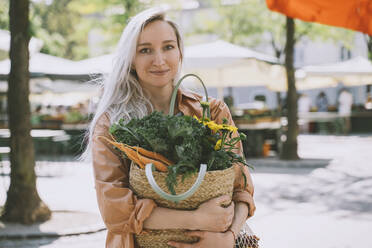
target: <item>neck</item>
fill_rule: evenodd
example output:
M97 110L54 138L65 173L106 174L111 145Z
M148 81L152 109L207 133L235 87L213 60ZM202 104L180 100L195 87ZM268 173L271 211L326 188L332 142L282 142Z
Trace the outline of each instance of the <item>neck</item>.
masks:
M164 114L168 114L169 112L170 103L171 97L173 90L173 85L170 85L163 88L158 88L153 90L149 89L146 89L147 94L148 93L150 101L154 107L154 110L163 112Z

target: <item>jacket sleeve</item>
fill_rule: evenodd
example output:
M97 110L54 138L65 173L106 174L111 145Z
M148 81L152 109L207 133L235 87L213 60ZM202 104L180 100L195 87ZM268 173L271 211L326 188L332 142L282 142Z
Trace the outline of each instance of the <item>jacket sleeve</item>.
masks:
M234 164L235 173L234 190L233 197L233 201L238 202L243 202L247 204L250 210L250 215L247 217L251 217L256 209L253 197L254 193L254 188L251 176L249 170L247 166L243 166L240 164ZM215 121L220 124L222 123L224 118L228 119L228 124L235 126L235 125L228 107L224 102L217 100L211 101L211 118ZM237 145L237 150L233 151L242 156L243 156L243 151L242 144L240 141ZM239 134L236 131L232 136L236 138ZM246 179L246 183L243 175L244 174Z
M144 220L149 216L156 205L154 201L150 199L137 199L136 195L129 189L129 161L124 159L118 152L114 150L110 144L99 138L99 136L104 136L109 138L109 128L110 122L107 114L103 114L99 119L94 129L92 143L92 153L95 181L95 185L98 204L103 220L109 231L115 234L132 233L139 234L142 230Z

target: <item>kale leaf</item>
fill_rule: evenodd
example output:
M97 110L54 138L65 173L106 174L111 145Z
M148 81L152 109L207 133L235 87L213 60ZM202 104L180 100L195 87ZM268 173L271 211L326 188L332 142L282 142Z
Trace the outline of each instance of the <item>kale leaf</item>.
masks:
M208 170L221 170L231 167L233 162L237 160L233 152L221 149L216 151L214 148L217 140L221 139L220 135L212 132L209 127L204 125L194 118L189 116L167 116L160 112L155 111L142 119L131 119L126 125L124 118L112 125L109 130L118 142L127 144L131 146L139 146L145 149L159 153L175 163L168 167L168 174L166 180L168 188L172 194L176 194L174 187L177 185L177 175L183 175L184 178L198 171L201 163L207 164Z

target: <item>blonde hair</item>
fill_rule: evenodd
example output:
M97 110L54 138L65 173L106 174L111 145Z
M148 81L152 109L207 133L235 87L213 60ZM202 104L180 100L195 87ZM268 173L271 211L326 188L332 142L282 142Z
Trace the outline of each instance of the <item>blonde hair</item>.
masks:
M118 121L120 118L124 118L126 122L133 118L141 118L153 111L153 107L151 103L144 93L140 85L135 71L131 70L132 62L135 56L136 48L138 39L141 32L148 24L158 20L164 21L171 25L176 34L178 47L180 51L180 65L175 79L179 78L183 56L183 42L178 28L176 24L165 17L165 10L161 8L151 8L140 13L132 18L124 29L117 47L116 54L112 71L105 80L101 80L100 85L102 94L95 113L86 133L85 138L87 145L83 153L80 157L81 160L91 159L91 155L93 132L99 118L106 113L109 115L111 124Z

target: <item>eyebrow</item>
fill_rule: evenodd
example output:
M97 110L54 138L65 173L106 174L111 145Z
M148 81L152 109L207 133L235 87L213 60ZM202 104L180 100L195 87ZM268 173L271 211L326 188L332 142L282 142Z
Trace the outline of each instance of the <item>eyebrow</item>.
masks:
M146 43L142 43L138 44L138 47L143 46L149 46L152 44L149 42L144 42ZM161 43L166 43L177 42L175 40L166 40Z

